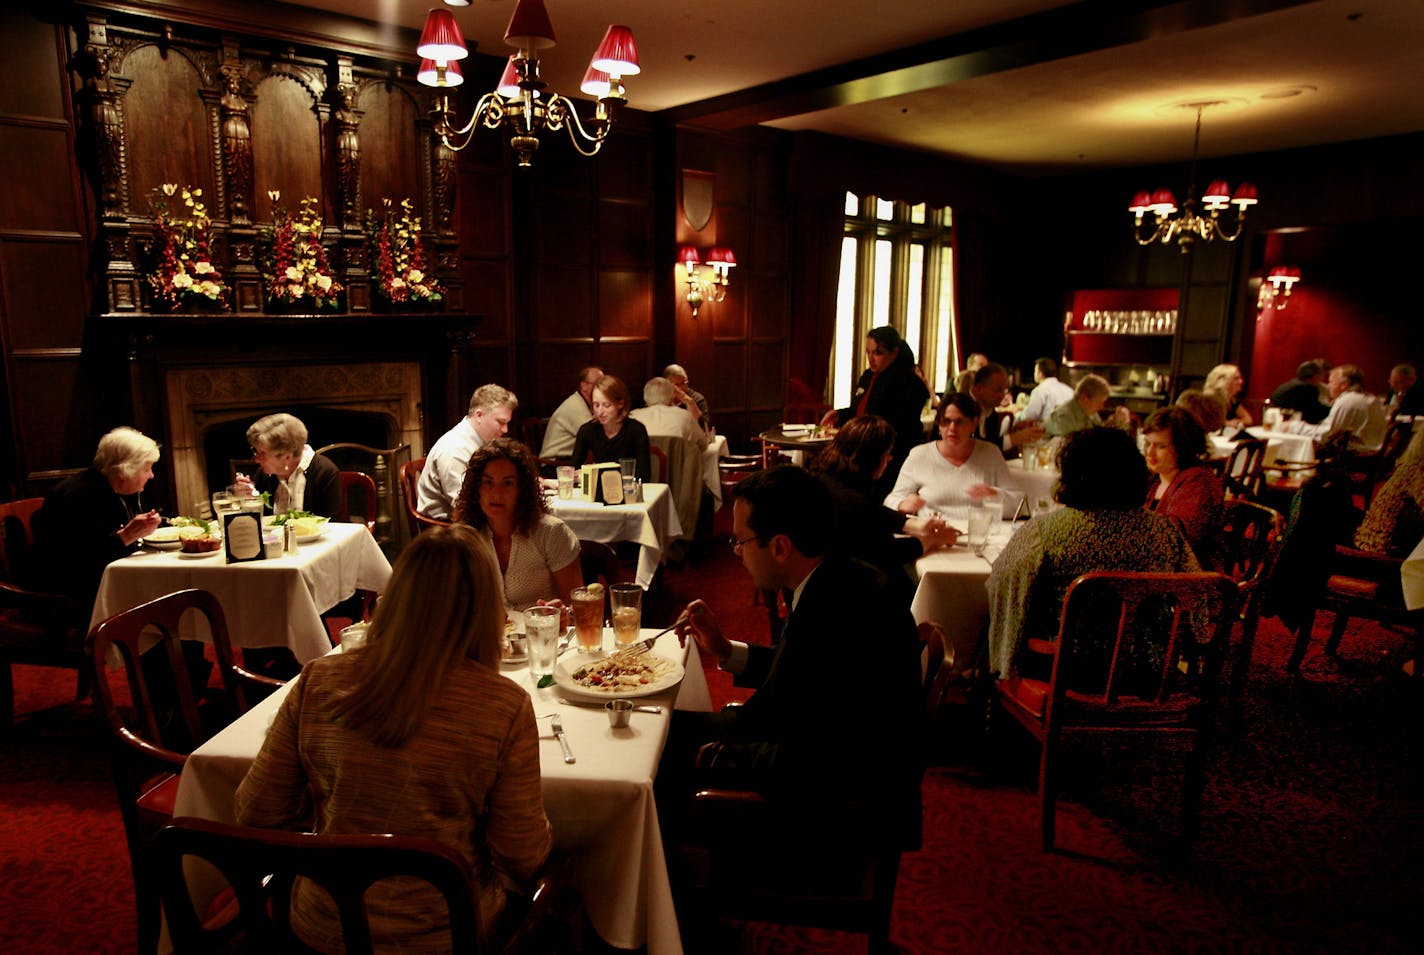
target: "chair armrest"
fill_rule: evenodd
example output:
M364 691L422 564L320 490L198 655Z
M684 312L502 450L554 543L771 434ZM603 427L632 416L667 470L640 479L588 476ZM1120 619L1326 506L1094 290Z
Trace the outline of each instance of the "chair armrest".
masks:
M1330 571L1334 573L1370 580L1388 580L1398 584L1402 559L1382 554L1359 550L1352 547L1337 544Z

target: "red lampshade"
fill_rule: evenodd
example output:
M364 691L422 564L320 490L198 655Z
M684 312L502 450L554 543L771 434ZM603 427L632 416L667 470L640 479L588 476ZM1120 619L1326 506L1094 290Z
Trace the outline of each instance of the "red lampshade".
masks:
M546 9L543 0L518 0L506 30L505 41L507 45L521 49L541 49L554 46L556 42L553 28Z
M608 74L589 65L580 85L580 91L597 99L608 98L611 84Z
M1256 187L1252 184L1243 182L1236 190L1232 197L1231 201L1239 206L1243 212L1247 206L1258 203Z
M1231 195L1229 184L1223 180L1213 180L1203 194L1202 199L1204 205L1208 210L1223 209L1229 205Z
M468 53L460 30L453 14L450 10L442 8L433 8L429 12L417 49L419 56L432 60L448 62L466 57Z
M464 81L461 69L458 65L458 60L452 60L445 64L445 73L442 84L436 62L430 59L422 59L417 72L417 80L426 86L451 88L461 85Z
M734 267L737 265L733 252L729 248L723 247L715 247L708 251L707 264L715 266L719 266L724 269Z
M638 74L640 70L635 42L631 29L627 26L615 24L609 26L602 41L596 51L590 65L612 76L629 76Z
M519 84L519 77L515 62L515 56L511 55L507 60L506 65L497 84L496 92L501 96L507 99L518 99L522 97L522 90Z
M1129 207L1129 211L1135 215L1141 215L1148 211L1152 206L1153 202L1151 194L1145 191L1140 191L1135 194L1130 203Z
M1177 211L1177 205L1173 193L1166 189L1158 189L1152 195L1151 199L1153 211L1160 215L1167 215Z
M681 263L690 271L701 263L701 259L697 249L693 246L688 245L680 248L678 254L677 259Z

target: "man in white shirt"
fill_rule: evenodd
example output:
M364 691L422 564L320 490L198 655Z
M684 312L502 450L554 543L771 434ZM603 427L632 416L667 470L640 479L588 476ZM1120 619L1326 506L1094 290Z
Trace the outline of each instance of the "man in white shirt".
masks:
M635 409L629 415L643 424L651 437L659 435L684 438L700 450L707 448L709 439L689 410L674 403L676 399L675 388L667 378L654 377L645 384L643 394L646 407Z
M1050 357L1042 357L1035 362L1034 377L1037 383L1030 394L1029 401L1023 412L1018 415L1018 422L1045 421L1054 409L1074 397L1074 388L1058 378L1059 370L1057 361Z
M1322 442L1338 434L1348 433L1348 449L1366 451L1378 450L1383 444L1387 427L1384 409L1380 401L1363 390L1363 373L1357 365L1343 364L1331 368L1327 386L1332 400L1329 413L1323 422L1313 425L1295 422L1289 428L1296 433L1311 435Z
M426 517L449 521L463 484L470 457L486 442L505 435L518 403L516 396L504 387L494 384L486 384L476 389L472 396L467 416L437 441L428 452L418 485L417 510Z
M542 459L567 458L572 454L577 432L584 424L593 419L591 404L593 387L604 374L602 369L596 366L582 368L577 390L566 398L558 407L548 421L539 454Z

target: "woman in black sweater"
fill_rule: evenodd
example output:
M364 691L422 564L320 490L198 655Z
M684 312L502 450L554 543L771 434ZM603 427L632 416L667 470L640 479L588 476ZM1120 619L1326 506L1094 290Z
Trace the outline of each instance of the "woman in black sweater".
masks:
M592 407L595 418L581 427L576 434L572 460L576 467L588 463L618 462L622 459L631 458L636 461L636 476L645 481L651 480L649 457L649 438L645 426L637 420L629 418L630 394L626 385L617 376L605 375L593 386Z
M920 415L930 395L927 385L915 372L912 349L892 326L880 326L869 331L865 342L868 367L860 376L849 407L828 412L821 422L823 426L844 425L857 416L876 415L887 420L895 432L892 457L877 487L891 488L909 451L925 439L925 430Z

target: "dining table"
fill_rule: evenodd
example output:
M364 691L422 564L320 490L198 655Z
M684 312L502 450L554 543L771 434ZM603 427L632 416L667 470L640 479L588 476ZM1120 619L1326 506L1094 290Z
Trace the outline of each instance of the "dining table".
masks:
M824 430L808 425L783 425L763 431L758 437L764 446L770 446L786 453L794 465L805 466L834 440L834 435L827 435Z
M1315 440L1310 436L1269 430L1261 426L1253 426L1245 430L1250 437L1267 441L1267 447L1264 466L1268 468L1273 465L1288 464L1310 464L1315 462ZM1236 447L1236 441L1222 433L1214 433L1209 436L1211 458L1228 458Z
M324 525L318 539L299 545L299 551L250 562L227 564L222 550L194 557L175 549L157 549L146 545L130 555L106 565L89 623L91 627L115 614L176 591L196 587L213 593L221 605L232 645L239 648L288 647L301 664L331 651L331 640L321 614L361 590L381 592L390 578L391 565L365 524L330 522ZM194 628L184 638L207 639L206 622L196 619L184 622Z
M604 941L619 949L647 949L648 955L679 955L681 944L652 786L674 709L710 711L710 695L694 641L681 648L675 634L661 635L651 651L679 662L685 670L679 685L633 700L636 704L658 706L660 713L633 712L628 727L614 729L601 703L580 706L560 684L537 688L526 663L502 663L501 672L531 695L540 733L540 764L544 807L552 828L554 850L570 858L574 886L580 893L593 928ZM182 771L173 814L235 824L234 793L257 756L271 722L294 681L273 693L190 754ZM200 912L222 886L219 875L198 863L188 867L188 882ZM566 762L551 729L550 715L559 714L574 762ZM558 659L565 668L582 658L576 643ZM605 631L605 647L612 647L612 631ZM641 638L655 637L660 631L642 630Z
M989 608L986 585L994 561L1022 523L1002 519L992 527L983 554L976 555L963 534L953 546L932 551L919 558L914 565L919 581L910 607L915 623L934 622L942 626L953 647L956 673L972 667L980 652L989 620Z
M683 529L673 504L669 485L644 482L642 486L642 501L613 505L589 501L578 496L568 499L560 499L556 494L545 494L554 515L570 527L580 539L596 541L607 544L630 541L640 545L635 581L646 589L651 586L670 543L683 535Z
M1022 493L1031 502L1051 499L1059 478L1059 470L1051 465L1039 466L1035 459L1032 468L1024 455L1006 462L1008 473L1007 483L1009 487Z
M722 506L723 500L719 460L729 455L728 441L724 435L715 434L710 437L708 446L702 453L702 481L704 487L712 497L715 510Z

